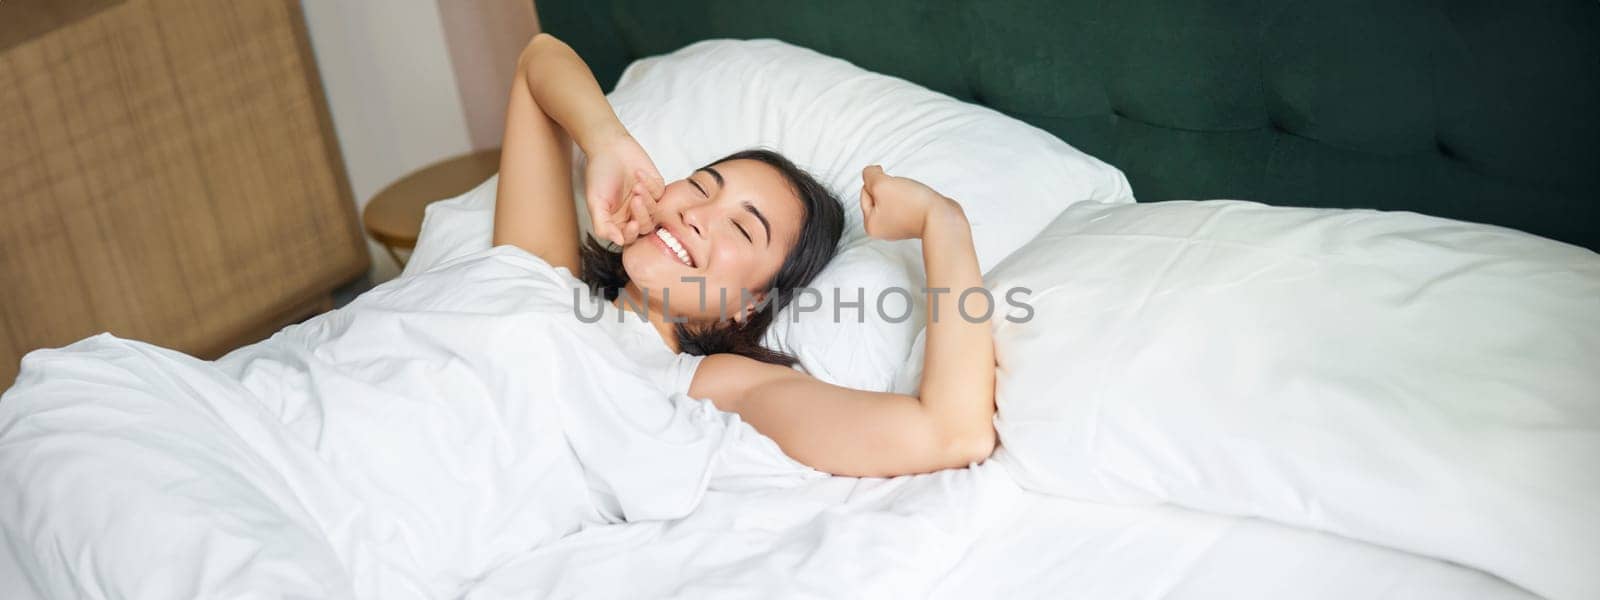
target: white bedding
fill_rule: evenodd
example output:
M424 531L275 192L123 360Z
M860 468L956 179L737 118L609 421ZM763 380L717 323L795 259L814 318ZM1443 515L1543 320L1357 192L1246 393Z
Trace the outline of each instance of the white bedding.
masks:
M1490 574L1441 560L1414 555L1329 534L1298 529L1256 519L1209 514L1170 506L1139 507L1098 504L1021 490L1005 509L1005 515L985 528L967 549L967 555L940 581L930 598L954 600L968 598L1057 598L1201 600L1353 599L1530 600L1537 597Z
M1600 592L1600 430L1600 254L1510 229L1399 212L1274 207L1237 200L1070 206L1036 238L985 276L991 288L1028 287L1035 319L995 326L999 455L1024 489L1108 503L1170 503L1205 512L1259 517L1449 560L1485 570L1553 600L1593 600Z
M1122 507L1084 502L1021 490L998 462L988 462L969 469L890 479L830 478L779 491L712 491L696 512L680 521L614 525L586 530L512 561L478 583L467 597L479 600L528 597L645 598L1023 598L1308 599L1349 600L1354 598L1528 600L1536 596L1481 571L1326 534L1301 530L1253 519L1206 514L1173 507Z
M682 395L666 396L645 379L600 324L584 324L572 313L572 280L519 249L503 246L376 289L343 307L210 363L150 345L101 334L64 348L28 354L17 382L0 400L0 526L13 564L3 598L92 596L171 598L262 596L397 598L454 596L489 570L537 546L594 525L679 518L694 509L706 489L786 486L824 476L788 458L736 416Z
M1324 534L1170 508L1117 508L1025 493L1000 462L891 480L826 477L792 461L737 417L681 395L665 398L624 368L595 326L573 327L566 278L517 249L502 247L378 287L352 304L210 363L106 334L28 357L19 383L0 399L0 598L69 597L562 598L932 597L1252 598L1296 597L1523 598L1517 588L1477 571Z

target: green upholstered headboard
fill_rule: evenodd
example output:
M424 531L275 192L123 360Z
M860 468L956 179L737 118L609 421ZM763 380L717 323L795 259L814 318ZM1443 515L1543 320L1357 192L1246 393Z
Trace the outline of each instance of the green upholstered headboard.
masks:
M608 90L629 62L709 38L778 38L1019 117L1124 170L1139 200L1234 198L1284 205L1402 210L1507 226L1600 250L1600 3L1595 0L1198 0L536 0L542 28L568 42L584 56Z

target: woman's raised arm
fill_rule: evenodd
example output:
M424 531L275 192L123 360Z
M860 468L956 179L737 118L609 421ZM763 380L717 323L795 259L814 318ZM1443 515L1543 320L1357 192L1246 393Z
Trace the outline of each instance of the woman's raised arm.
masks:
M497 192L493 245L513 244L554 264L578 271L579 232L573 199L568 136L589 156L586 175L588 208L595 233L618 244L625 244L649 227L640 211L632 211L626 194L636 186L658 198L663 183L654 165L619 121L586 64L564 42L543 33L536 35L520 54L508 104Z
M893 476L961 467L988 458L995 446L995 357L989 321L971 322L962 315L993 314L992 307L958 312L963 290L983 286L968 221L958 204L911 179L888 176L877 166L864 170L863 213L868 234L883 240L921 238L928 285L929 324L919 396L864 391L835 386L793 370L734 355L709 356L697 370L689 395L712 400L720 409L735 412L797 460L828 473L856 476ZM965 297L989 299L989 295L973 294Z

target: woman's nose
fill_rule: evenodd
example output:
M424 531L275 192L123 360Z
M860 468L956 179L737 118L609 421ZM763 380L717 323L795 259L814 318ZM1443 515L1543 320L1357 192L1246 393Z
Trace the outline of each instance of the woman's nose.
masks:
M697 237L704 237L701 227L702 219L701 213L705 205L687 207L681 210L679 214L681 221L688 227L693 230Z

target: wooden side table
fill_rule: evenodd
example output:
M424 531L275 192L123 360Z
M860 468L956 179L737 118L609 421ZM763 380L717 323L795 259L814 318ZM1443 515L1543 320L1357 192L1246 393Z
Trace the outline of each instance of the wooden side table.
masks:
M398 251L415 249L426 206L434 201L452 198L470 190L498 171L500 158L500 148L495 148L449 158L417 170L392 183L379 192L366 204L362 218L366 231L386 249L397 265L403 268L406 264Z

